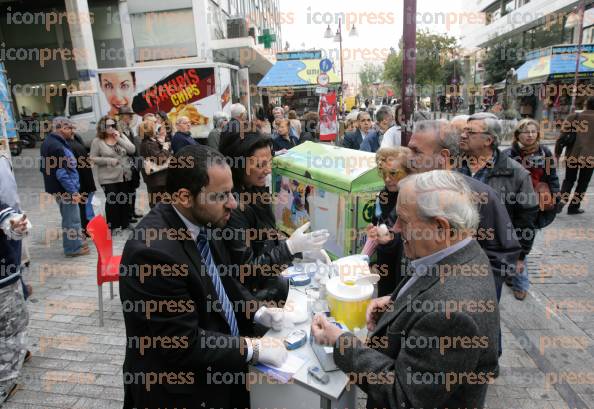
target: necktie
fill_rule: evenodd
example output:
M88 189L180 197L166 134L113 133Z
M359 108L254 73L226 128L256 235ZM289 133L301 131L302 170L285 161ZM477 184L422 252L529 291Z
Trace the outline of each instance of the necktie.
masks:
M213 259L208 243L206 232L203 228L197 239L198 249L207 269L208 274L212 281L223 309L224 314L231 330L231 334L234 336L239 336L238 326L232 304L227 295L220 277L218 269Z

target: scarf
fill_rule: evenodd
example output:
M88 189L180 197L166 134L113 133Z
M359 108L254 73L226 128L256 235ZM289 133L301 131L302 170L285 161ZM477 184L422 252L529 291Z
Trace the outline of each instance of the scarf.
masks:
M531 145L525 145L523 144L519 141L517 141L517 145L520 151L522 157L524 157L535 153L538 152L539 148L539 141L537 140Z

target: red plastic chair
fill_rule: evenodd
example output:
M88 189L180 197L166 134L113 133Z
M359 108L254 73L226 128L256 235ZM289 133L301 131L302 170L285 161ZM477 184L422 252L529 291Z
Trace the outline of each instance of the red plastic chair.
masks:
M113 281L119 281L119 267L122 256L113 256L113 245L111 233L104 217L100 215L95 217L88 223L87 230L93 241L98 252L97 273L98 296L99 310L99 318L100 326L104 326L103 317L103 304L102 283L110 282L110 298L114 299L113 288Z

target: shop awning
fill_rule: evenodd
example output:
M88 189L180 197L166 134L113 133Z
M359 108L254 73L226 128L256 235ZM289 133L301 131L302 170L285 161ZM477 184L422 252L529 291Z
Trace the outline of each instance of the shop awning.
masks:
M228 63L242 67L248 67L251 74L257 74L264 75L274 65L266 51L256 46L252 37L245 37L241 38L237 38L217 40L212 40L211 45L215 61Z
M318 85L318 76L320 73L320 59L312 59L310 60L295 60L279 61L271 68L258 85L259 88L301 87L309 87ZM340 77L335 71L328 72L330 79L330 84L340 84Z
M556 54L548 55L533 59L526 62L517 70L518 80L523 83L538 83L557 79L574 78L576 67L576 53L568 53L566 54ZM579 71L579 78L589 78L594 76L594 53L581 53Z

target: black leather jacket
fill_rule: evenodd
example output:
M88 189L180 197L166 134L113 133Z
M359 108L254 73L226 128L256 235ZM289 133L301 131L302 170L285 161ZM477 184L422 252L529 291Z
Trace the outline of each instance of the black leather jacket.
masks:
M272 210L270 193L267 188L254 188L247 190L243 189L234 193L238 199L238 208L233 211L227 226L224 241L233 262L239 265L239 274L238 278L242 284L248 288L253 295L260 300L285 301L288 294L288 280L279 275L292 263L294 257L290 252L284 239L276 229L276 221Z

